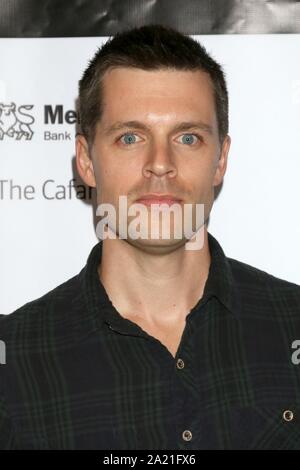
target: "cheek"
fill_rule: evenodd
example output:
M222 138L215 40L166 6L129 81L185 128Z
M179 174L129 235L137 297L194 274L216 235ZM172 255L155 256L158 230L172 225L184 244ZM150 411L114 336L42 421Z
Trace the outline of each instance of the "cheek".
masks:
M188 184L197 190L201 192L201 188L208 187L213 184L212 183L214 175L214 170L212 164L209 159L200 159L198 160L190 161L188 165L183 165L178 168L178 175Z
M132 187L137 183L137 179L136 174L133 170L129 171L127 167L121 167L121 165L112 165L111 162L107 164L102 161L98 168L99 171L98 176L98 183L99 193L101 196L101 200L113 203L117 203L119 196L123 195L127 196Z
M131 158L127 155L123 156L111 150L112 151L104 151L100 153L101 157L102 158L98 158L98 165L100 177L101 176L107 177L105 176L113 177L116 179L123 177L124 178L130 177L130 175L134 174L139 170L138 165L140 165L140 159L138 160L135 158Z

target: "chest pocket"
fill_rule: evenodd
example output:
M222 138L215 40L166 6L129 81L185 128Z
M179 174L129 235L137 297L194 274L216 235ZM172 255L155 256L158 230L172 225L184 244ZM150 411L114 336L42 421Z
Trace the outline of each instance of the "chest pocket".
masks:
M233 409L231 413L230 422L230 427L228 435L229 439L228 443L230 447L238 449L266 449L279 450L283 449L296 450L300 450L300 406L292 403L277 403L279 404L270 403L270 405L264 403L262 405L239 407Z

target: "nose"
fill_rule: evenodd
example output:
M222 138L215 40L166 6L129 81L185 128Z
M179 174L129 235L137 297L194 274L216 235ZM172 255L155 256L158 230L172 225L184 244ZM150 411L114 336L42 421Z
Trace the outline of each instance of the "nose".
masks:
M161 143L153 145L150 150L145 164L143 168L143 175L148 178L154 176L160 177L165 176L169 178L174 178L177 174L177 168L175 163L174 156L170 148L167 143Z

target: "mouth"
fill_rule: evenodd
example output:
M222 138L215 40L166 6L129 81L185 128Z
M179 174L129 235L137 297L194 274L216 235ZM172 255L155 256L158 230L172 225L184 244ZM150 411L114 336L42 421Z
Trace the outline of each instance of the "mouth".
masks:
M182 200L172 195L168 194L147 194L142 196L134 202L141 203L147 206L151 206L153 204L166 204L170 206L175 203L179 203L179 205L182 201Z

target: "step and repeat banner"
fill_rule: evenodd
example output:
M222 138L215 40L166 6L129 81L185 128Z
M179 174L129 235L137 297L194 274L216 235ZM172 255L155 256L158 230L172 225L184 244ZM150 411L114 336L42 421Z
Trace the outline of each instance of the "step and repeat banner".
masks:
M77 113L78 81L97 48L112 35L125 28L151 23L168 24L191 36L203 44L211 55L223 66L228 82L230 113L229 133L232 141L224 183L211 212L208 229L218 240L228 256L250 264L283 279L300 284L300 223L299 219L300 131L300 64L299 5L295 2L137 2L121 2L122 6L107 9L107 2L74 2L72 10L61 2L0 2L0 210L1 220L0 243L0 314L8 314L23 304L40 296L79 272L85 264L91 248L98 241L95 231L95 190L86 186L77 174L75 162L75 136L77 128Z

